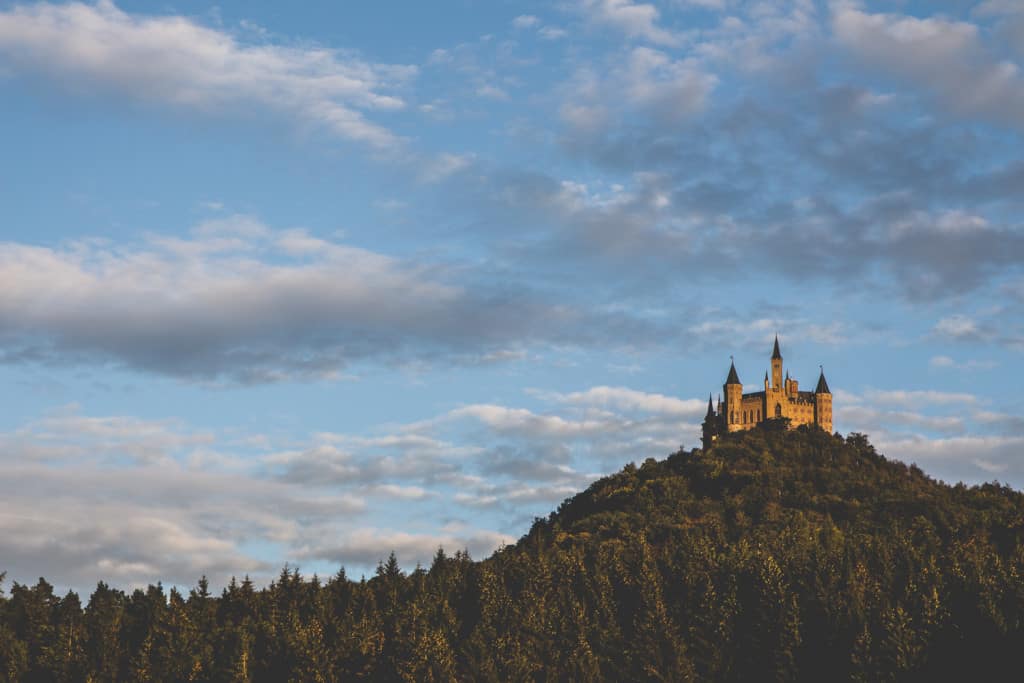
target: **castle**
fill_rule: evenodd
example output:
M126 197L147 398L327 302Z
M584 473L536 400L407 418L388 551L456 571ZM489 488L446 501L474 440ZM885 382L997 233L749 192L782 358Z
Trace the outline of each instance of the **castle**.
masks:
M764 390L745 394L733 362L723 389L725 397L724 402L720 395L716 412L709 394L708 409L703 425L703 448L708 449L721 434L752 429L757 425L773 419L787 419L790 428L806 424L815 424L828 432L832 432L832 396L822 370L815 391L799 391L797 380L790 378L787 371L783 382L783 360L776 335L771 361L771 384L767 371L764 380Z

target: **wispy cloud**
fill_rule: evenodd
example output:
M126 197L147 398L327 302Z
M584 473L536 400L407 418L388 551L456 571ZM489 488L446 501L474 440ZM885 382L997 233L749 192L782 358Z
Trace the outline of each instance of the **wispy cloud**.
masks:
M222 29L205 26L188 17L134 14L123 11L109 0L101 0L94 5L80 3L16 5L0 13L0 51L13 68L40 74L68 88L82 90L94 87L136 99L201 112L242 112L252 106L322 128L337 137L363 143L378 149L393 149L400 139L385 126L368 119L365 113L398 110L406 105L398 91L418 74L415 66L368 63L357 55L330 48L246 42Z
M365 358L403 362L432 357L467 358L474 363L537 336L569 339L588 314L534 300L527 296L492 295L478 287L470 288L442 265L400 259L312 235L301 229L275 230L248 216L236 215L200 223L187 238L152 235L147 241L131 246L115 246L99 241L82 241L53 248L14 243L0 244L0 322L4 329L3 361L111 364L199 381L268 382L291 378L336 379L347 364ZM450 160L444 172L453 173L462 161Z

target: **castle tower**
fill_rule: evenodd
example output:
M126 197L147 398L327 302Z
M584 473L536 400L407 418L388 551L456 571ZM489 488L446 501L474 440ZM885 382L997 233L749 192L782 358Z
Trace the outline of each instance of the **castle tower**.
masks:
M725 397L725 401L723 414L723 418L727 426L727 431L736 431L742 428L741 420L742 402L742 385L737 374L734 363L731 362L730 370L726 382L723 386Z
M823 367L815 391L815 423L827 432L832 432L832 396L823 372Z
M773 352L771 358L772 382L772 387L776 390L783 388L783 359L780 350L778 337L776 334Z
M702 445L705 452L709 449L717 438L719 430L718 419L712 401L711 393L709 393L708 409L702 427Z

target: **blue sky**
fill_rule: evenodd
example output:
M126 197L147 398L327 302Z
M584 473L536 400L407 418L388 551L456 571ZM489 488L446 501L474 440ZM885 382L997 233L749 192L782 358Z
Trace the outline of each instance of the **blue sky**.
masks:
M10 578L88 589L99 578L126 587L157 580L186 586L205 573L218 585L234 574L266 579L288 561L308 572L368 572L393 549L405 567L428 561L439 544L483 557L601 474L696 443L708 393L720 391L732 354L743 382L759 384L777 333L788 370L809 389L822 364L835 395L836 430L868 432L878 449L947 481L1024 483L1024 422L1018 372L1024 347L1024 162L1024 7L1018 2L813 2L570 0L554 3L462 2L0 3L0 442L0 555Z

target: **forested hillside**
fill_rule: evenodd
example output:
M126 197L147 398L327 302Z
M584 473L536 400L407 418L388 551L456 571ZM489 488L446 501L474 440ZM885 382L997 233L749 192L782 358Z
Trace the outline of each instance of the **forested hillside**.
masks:
M392 557L367 581L353 582L342 571L325 581L287 570L262 590L243 580L212 596L203 581L185 595L156 586L129 594L100 584L84 604L74 592L60 598L43 579L36 586L9 585L0 602L0 679L23 681L334 681L360 679L424 681L703 680L1001 680L1019 669L1024 642L1024 495L999 485L949 486L932 480L915 467L887 461L860 434L842 438L805 428L791 432L755 430L726 438L709 452L683 452L602 478L534 526L524 538L481 562L439 551L430 567L403 572Z

